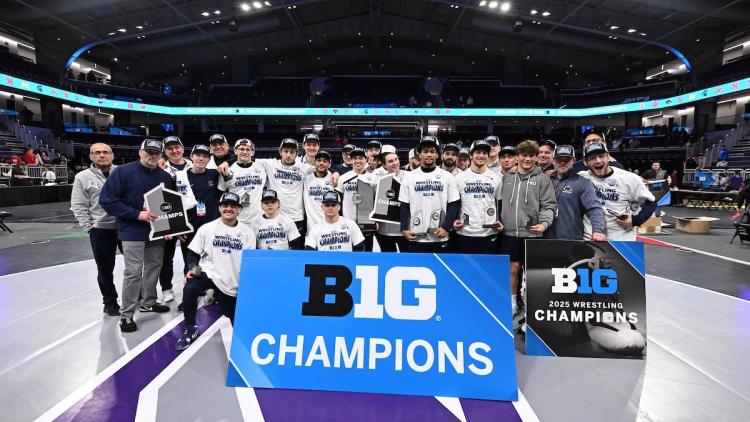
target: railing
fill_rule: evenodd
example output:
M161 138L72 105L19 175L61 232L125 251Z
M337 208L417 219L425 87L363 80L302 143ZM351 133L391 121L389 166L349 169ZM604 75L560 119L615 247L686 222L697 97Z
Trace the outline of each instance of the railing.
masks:
M69 168L65 165L55 165L49 167L54 171L56 178L56 184L67 184L70 175ZM40 185L43 184L43 179L42 175L46 167L42 166L26 166L26 173L29 179L31 179L33 183L38 181ZM0 164L0 180L8 180L12 171L12 166L8 164Z

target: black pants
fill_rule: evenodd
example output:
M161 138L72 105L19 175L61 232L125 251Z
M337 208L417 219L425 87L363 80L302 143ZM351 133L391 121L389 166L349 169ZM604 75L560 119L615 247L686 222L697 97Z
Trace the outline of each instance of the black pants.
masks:
M408 251L408 242L402 235L396 236L388 236L377 233L376 232L375 236L382 252L399 252L403 253Z
M160 273L159 280L162 290L163 291L172 289L172 281L174 274L173 261L176 250L177 238L171 239L173 240L165 241L164 248L164 256L162 268Z
M455 248L452 252L464 254L494 254L498 253L497 248L497 236L478 237L464 236L456 234L453 235Z
M408 248L408 252L413 253L447 253L447 242L419 242L409 241Z
M236 297L227 295L217 288L214 282L203 273L201 276L192 278L188 280L183 289L183 309L186 325L196 325L196 315L199 295L209 289L214 289L214 298L217 300L223 315L228 317L233 325L237 299Z
M364 234L363 232L364 240L364 244L365 252L372 252L373 248L373 246L374 232L365 232Z
M184 264L183 271L183 275L187 274L189 269L187 263L187 258L188 246L195 236L197 230L192 233L186 234L184 235L186 239L184 242L180 239L180 246Z
M117 231L113 229L104 229L92 228L89 232L89 237L93 253L97 268L97 280L103 299L103 304L116 303L118 294L114 284L113 272L115 265L115 257L117 249L123 250L121 244L117 237Z

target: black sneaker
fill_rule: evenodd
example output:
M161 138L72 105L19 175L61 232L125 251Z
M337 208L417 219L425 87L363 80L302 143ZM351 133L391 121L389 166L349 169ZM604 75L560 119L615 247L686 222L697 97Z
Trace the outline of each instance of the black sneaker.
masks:
M104 305L103 312L110 316L119 316L120 314L120 309L119 305L115 302L113 302Z
M197 325L188 325L185 329L183 334L177 342L175 346L176 350L181 351L185 349L193 343L198 336L198 329Z
M133 319L131 318L121 318L119 325L122 332L133 332L137 330L137 326Z
M139 309L142 313L154 312L159 313L165 313L170 311L170 310L169 306L164 305L157 303L149 307L144 307L146 306L141 305Z

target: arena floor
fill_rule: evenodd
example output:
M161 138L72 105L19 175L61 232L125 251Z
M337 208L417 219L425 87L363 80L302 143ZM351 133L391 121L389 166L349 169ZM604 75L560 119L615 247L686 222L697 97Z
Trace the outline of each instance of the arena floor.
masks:
M212 305L199 310L199 323L205 332L194 345L179 355L173 347L182 330L182 315L176 309L181 297L181 283L175 283L176 299L169 314L138 315L139 331L123 336L118 329L118 318L103 315L88 238L78 229L65 203L6 209L16 215L5 221L16 233L0 232L0 370L1 421L131 421L235 421L239 420L310 421L462 420L467 421L743 421L750 412L750 328L750 244L727 244L733 232L726 221L731 212L666 208L668 216L695 213L722 217L710 235L663 234L646 240L649 357L645 360L628 360L532 357L523 355L521 343L517 342L517 366L521 400L514 404L476 400L306 391L229 388L224 386L232 327ZM118 256L116 285L122 280L122 259Z

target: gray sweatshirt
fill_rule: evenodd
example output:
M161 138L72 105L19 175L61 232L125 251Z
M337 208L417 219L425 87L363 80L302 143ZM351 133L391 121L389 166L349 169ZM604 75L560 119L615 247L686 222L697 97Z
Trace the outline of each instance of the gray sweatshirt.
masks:
M518 237L542 237L540 235L529 232L527 227L541 223L547 229L552 224L556 210L556 203L555 192L550 180L539 167L535 167L530 173L521 174L516 170L511 170L503 178L501 220L504 226L503 235Z
M71 195L71 210L82 228L88 233L92 228L109 229L116 229L115 217L108 215L99 204L99 195L106 179L101 170L97 168L92 164L90 168L76 174ZM113 164L109 170L110 174L117 167Z

